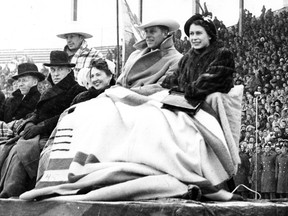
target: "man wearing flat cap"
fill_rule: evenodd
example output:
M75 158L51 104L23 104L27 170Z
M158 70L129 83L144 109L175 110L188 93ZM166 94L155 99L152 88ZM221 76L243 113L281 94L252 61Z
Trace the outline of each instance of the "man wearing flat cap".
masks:
M151 84L161 83L167 73L171 73L177 69L178 62L182 56L179 52L175 49L172 37L172 33L178 29L180 25L176 21L167 19L158 19L139 26L141 30L145 31L145 39L135 44L133 47L137 49L133 52L132 52L124 66L122 72L117 80L116 84L120 85L127 88L140 87Z
M12 93L12 97L7 98L4 103L0 110L0 120L4 121L4 122L8 123L12 121L21 119L26 117L26 115L33 112L39 99L41 94L38 90L37 85L38 87L38 82L43 81L45 78L44 74L40 73L36 65L32 63L23 63L18 65L17 72L19 73L11 78L16 81L18 85L18 89Z
M63 31L63 33L57 35L57 37L61 38L66 40L67 44L65 45L64 50L68 55L69 59L69 62L75 64L74 71L76 80L77 80L80 85L84 86L78 79L78 77L82 75L77 76L81 68L88 68L92 59L96 59L104 56L97 50L93 47L94 48L89 48L86 39L88 39L94 37L90 34L85 32L79 23L74 22L67 25L65 26L66 30Z
M52 51L50 54L50 63L44 63L45 66L50 67L50 71L47 80L53 85L45 91L41 96L32 115L23 125L24 130L19 129L21 138L17 142L10 151L5 163L1 165L1 158L0 163L1 173L6 173L6 175L0 175L0 198L6 198L14 196L18 196L22 193L34 187L36 179L40 154L51 133L55 127L62 112L69 107L76 95L86 90L86 88L81 86L75 81L74 74L72 68L76 65L73 63L69 63L69 61L67 53L63 51Z

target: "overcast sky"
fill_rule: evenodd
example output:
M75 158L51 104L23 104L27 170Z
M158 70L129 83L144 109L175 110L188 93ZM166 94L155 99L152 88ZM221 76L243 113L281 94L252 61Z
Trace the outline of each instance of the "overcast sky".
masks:
M0 49L14 49L16 48L20 50L26 48L62 48L65 44L65 40L56 37L56 34L61 33L64 25L72 20L71 4L72 0L1 0L0 6L1 10L0 17L1 22ZM78 0L78 21L84 25L87 30L95 36L88 40L89 45L94 46L116 45L116 0ZM177 20L181 25L181 29L183 29L183 25L188 18L192 15L192 0L143 0L143 21L161 17L168 17ZM209 10L213 12L213 16L217 16L218 19L223 21L226 27L237 23L239 15L239 0L201 0L201 5L206 2ZM271 8L275 10L283 7L283 0L245 0L245 7L258 17L264 4L267 9ZM138 15L139 11L138 0L127 0L133 12Z

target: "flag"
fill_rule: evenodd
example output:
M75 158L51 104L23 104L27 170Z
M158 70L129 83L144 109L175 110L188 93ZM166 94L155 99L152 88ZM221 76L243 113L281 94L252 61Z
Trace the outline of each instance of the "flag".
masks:
M126 0L121 0L122 14L123 30L123 34L122 55L122 59L123 63L125 63L130 54L136 49L133 46L135 43L143 39L144 35L141 30L140 30L136 27L141 24L139 20L135 14L133 14Z

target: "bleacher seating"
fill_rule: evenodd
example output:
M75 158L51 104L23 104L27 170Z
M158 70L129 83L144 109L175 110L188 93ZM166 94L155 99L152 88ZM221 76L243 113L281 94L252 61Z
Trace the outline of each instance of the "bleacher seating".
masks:
M33 59L34 63L39 64L46 62L49 62L49 56L51 51L54 50L61 50L64 48L42 48L34 49L30 48L32 49L25 49L21 50L13 49L0 49L0 64L5 64L9 62L16 56L21 56L26 55L31 58ZM106 56L108 49L114 49L115 47L115 45L110 45L112 46L103 46L97 47L95 48L102 52L103 55Z

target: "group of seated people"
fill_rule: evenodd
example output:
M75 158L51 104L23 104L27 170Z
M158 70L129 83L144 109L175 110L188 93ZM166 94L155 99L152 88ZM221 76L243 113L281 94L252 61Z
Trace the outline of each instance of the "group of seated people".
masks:
M179 29L180 24L173 20L159 19L143 24L138 27L145 32L145 39L135 44L135 50L129 57L119 77L115 80L115 66L102 57L92 58L89 67L77 71L76 76L83 79L76 81L73 69L76 65L65 51L51 51L49 63L44 63L50 70L47 79L52 85L41 95L37 89L37 83L45 78L34 63L24 63L19 65L17 75L12 77L18 82L18 88L2 107L2 137L0 159L0 198L19 197L24 200L50 199L55 200L138 200L168 197L203 200L242 200L241 196L231 193L233 185L230 181L236 173L240 160L238 152L238 145L240 130L242 86L234 86L235 63L232 52L218 44L217 31L212 19L199 14L189 17L184 26L184 31L191 43L191 48L184 56L175 49L172 36L174 32ZM70 32L62 36L67 38L80 32Z

